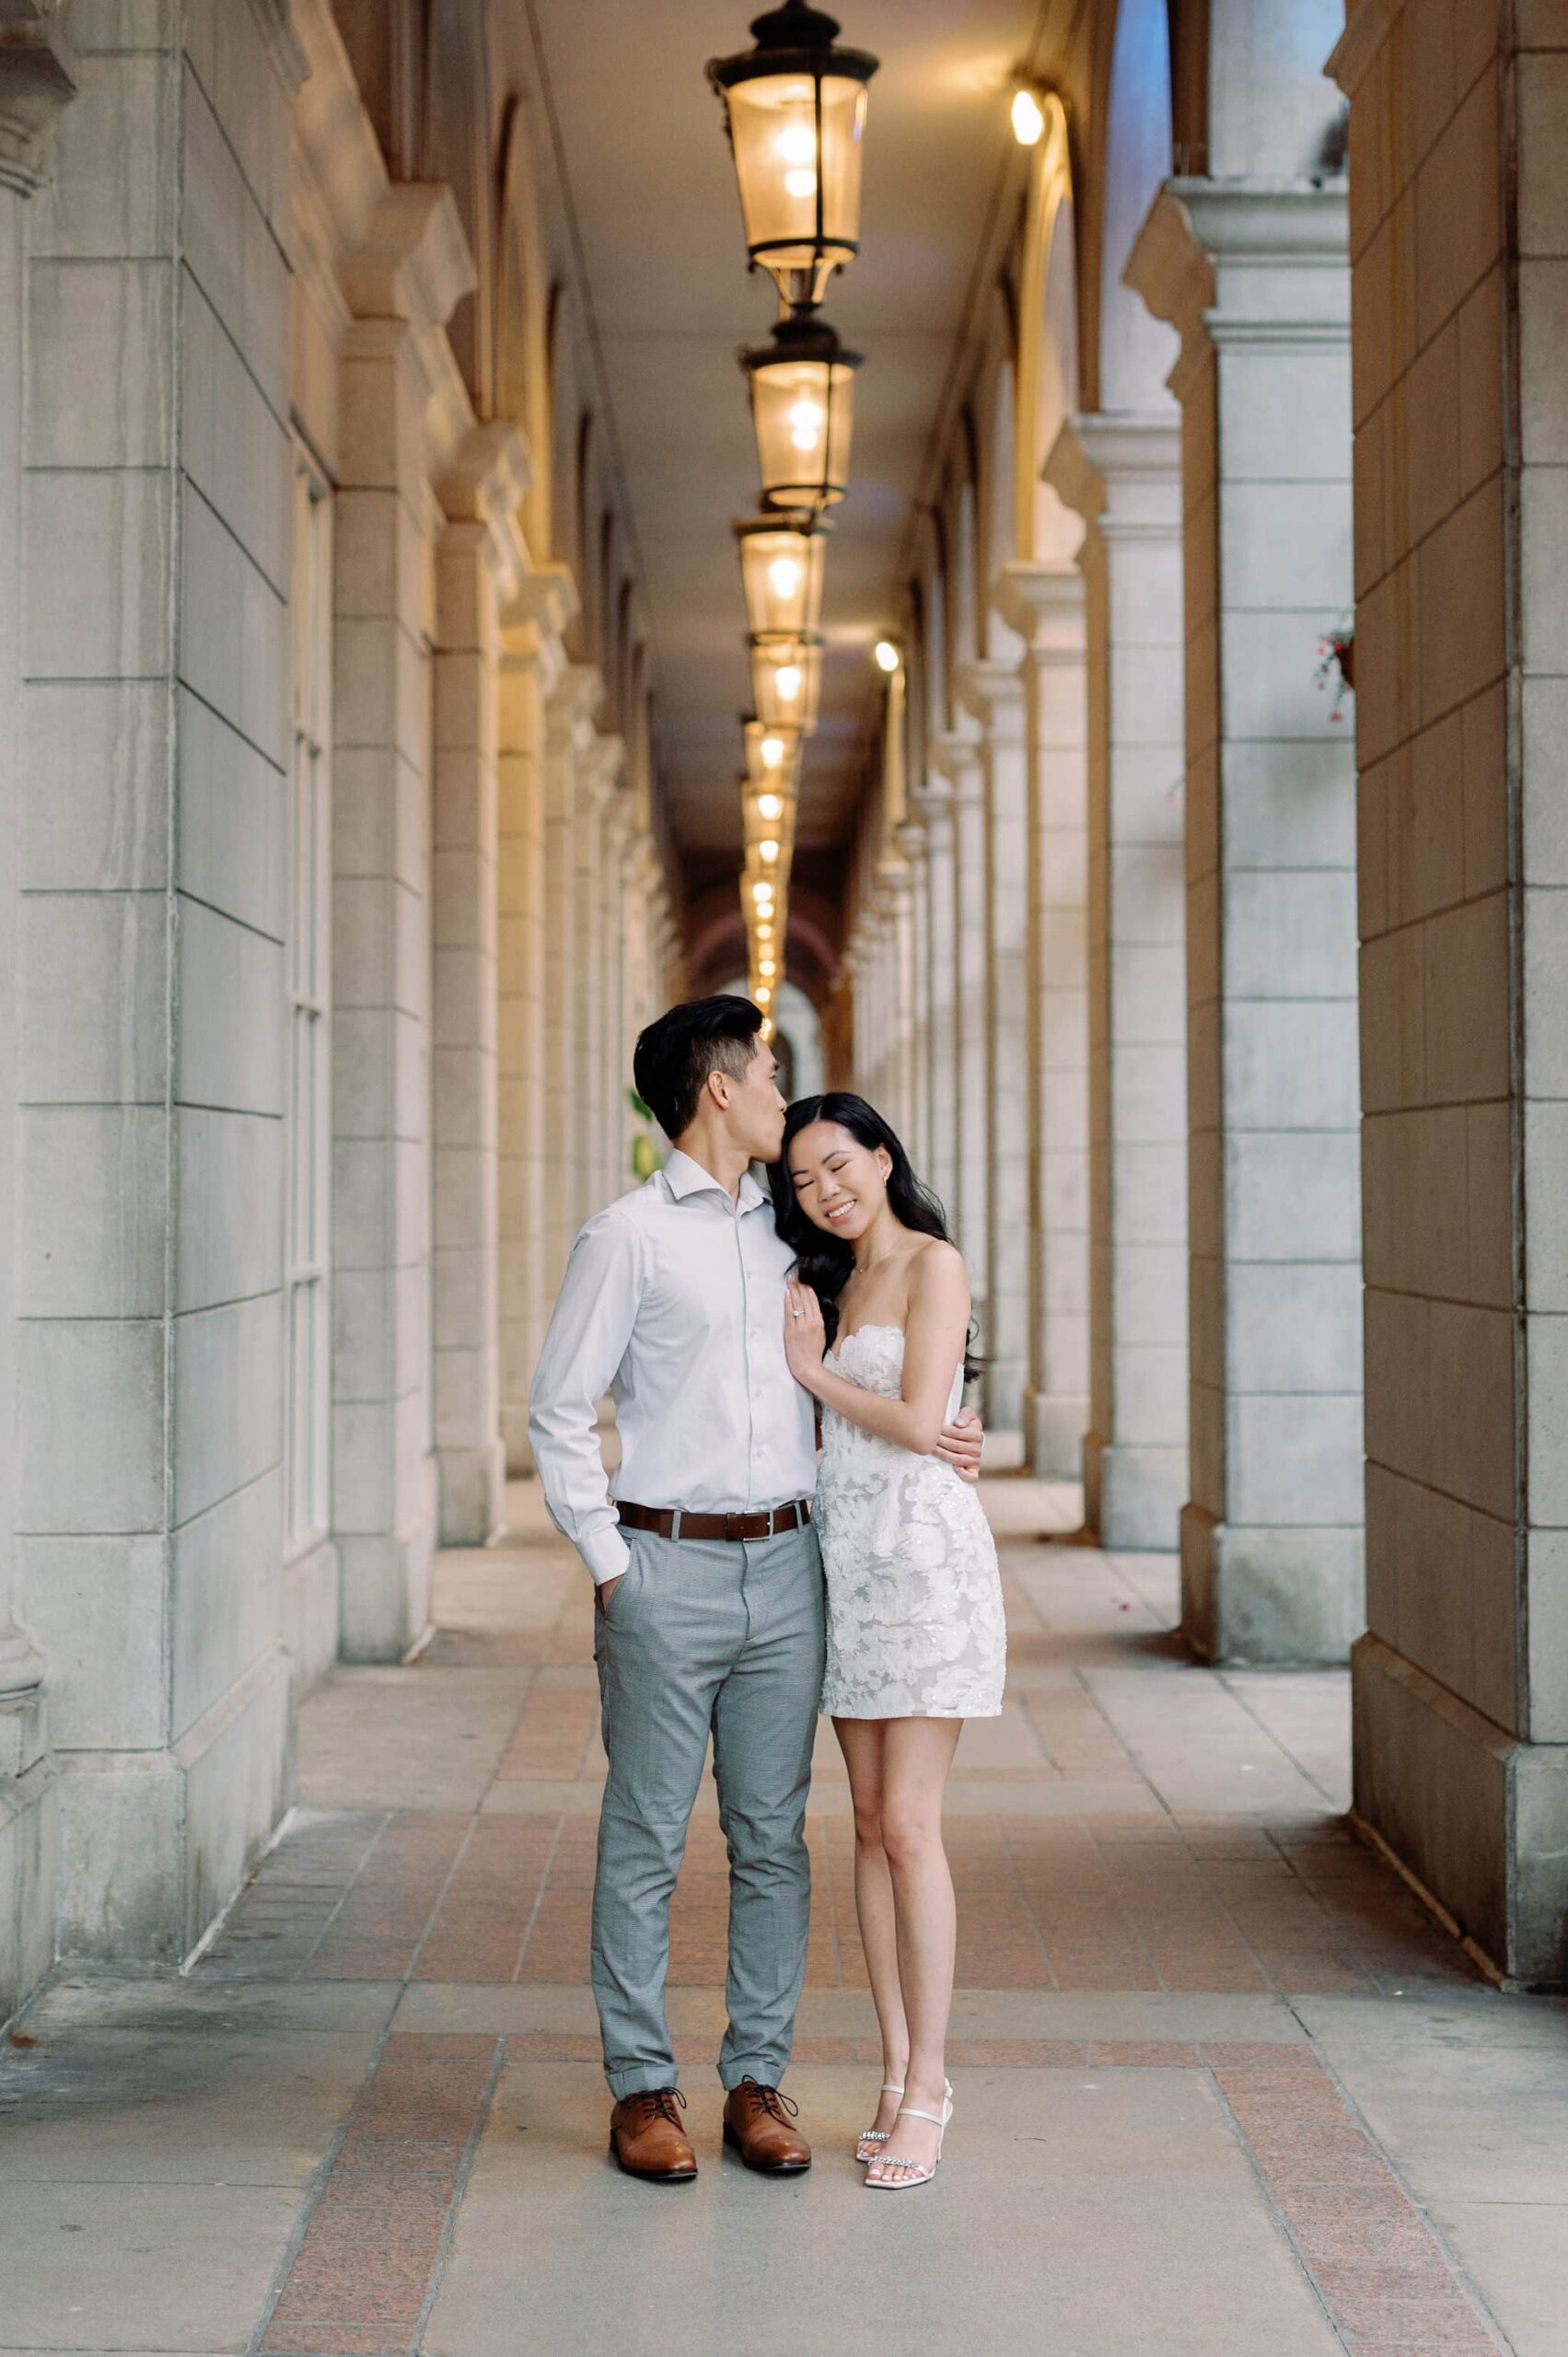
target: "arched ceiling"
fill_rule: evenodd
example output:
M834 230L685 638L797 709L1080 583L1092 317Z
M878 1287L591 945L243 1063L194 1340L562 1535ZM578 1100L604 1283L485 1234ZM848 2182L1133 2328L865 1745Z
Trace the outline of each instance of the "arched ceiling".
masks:
M738 198L719 106L703 79L707 57L747 48L758 0L528 0L581 285L597 336L609 422L624 470L656 665L660 765L675 834L698 888L739 856L738 714L750 702L741 590L730 522L755 510L756 456L737 347L764 340L776 307L771 282L747 273ZM997 208L1015 158L1005 115L1008 75L1049 37L1050 0L842 0L842 39L883 60L871 88L860 259L830 286L824 312L865 360L857 387L852 487L829 549L822 722L807 749L798 842L802 877L826 885L864 773L878 699L868 647L897 614L914 501L921 496L968 316L995 238Z

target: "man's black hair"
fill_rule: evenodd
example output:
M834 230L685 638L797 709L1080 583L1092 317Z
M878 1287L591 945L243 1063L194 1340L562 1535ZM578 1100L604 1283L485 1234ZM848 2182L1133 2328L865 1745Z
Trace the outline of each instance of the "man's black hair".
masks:
M720 994L676 1004L642 1031L636 1044L633 1065L634 1086L669 1139L677 1139L695 1117L708 1075L720 1069L738 1079L745 1075L764 1018L754 1003L736 995Z

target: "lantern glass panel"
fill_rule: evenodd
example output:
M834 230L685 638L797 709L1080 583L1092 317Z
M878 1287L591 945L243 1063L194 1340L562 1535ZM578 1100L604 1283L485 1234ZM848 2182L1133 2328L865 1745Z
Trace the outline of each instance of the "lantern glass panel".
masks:
M756 634L798 636L815 632L819 620L823 584L825 542L820 534L782 527L776 529L743 531L739 536L742 573L750 629Z
M799 69L738 79L726 91L749 250L775 278L787 300L792 292L790 273L811 273L810 299L819 300L831 269L854 258L858 239L863 142L867 94L864 80L829 73L819 78ZM818 141L817 91L820 91L820 137Z
M853 418L854 368L845 363L788 357L750 370L751 395L763 499L779 507L819 508L842 499L848 480Z
M795 728L807 735L816 726L820 693L820 644L807 640L752 643L753 698L759 719L766 728Z

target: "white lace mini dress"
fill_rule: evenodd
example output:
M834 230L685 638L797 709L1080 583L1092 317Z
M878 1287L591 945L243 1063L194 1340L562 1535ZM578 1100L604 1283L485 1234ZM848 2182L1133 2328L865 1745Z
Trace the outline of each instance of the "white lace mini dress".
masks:
M825 1408L816 1512L827 1586L828 1627L822 1712L848 1719L986 1717L1001 1713L1005 1667L1005 1622L994 1543L976 1490L941 1459L907 1451ZM901 1396L904 1335L900 1328L868 1324L844 1339L827 1362L843 1378L891 1399ZM947 1415L957 1413L964 1383L961 1366L956 1374Z

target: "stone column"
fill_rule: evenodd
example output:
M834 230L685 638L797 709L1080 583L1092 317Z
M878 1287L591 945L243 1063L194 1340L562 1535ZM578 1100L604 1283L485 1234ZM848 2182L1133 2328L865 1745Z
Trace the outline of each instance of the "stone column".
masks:
M966 706L980 720L985 888L984 1070L987 1207L987 1326L983 1341L986 1420L997 1433L1020 1433L1029 1359L1029 1244L1032 1186L1029 1156L1028 982L1029 825L1026 689L1016 668L981 659L966 666L959 686Z
M987 999L987 867L983 771L978 740L955 734L934 741L930 760L952 789L955 883L954 1040L957 1112L954 1205L958 1239L968 1267L981 1354L990 1357L993 1346L989 1319L989 1244Z
M1088 819L1090 1124L1090 1423L1084 1446L1085 1522L1109 1549L1167 1549L1177 1544L1188 1470L1186 1051L1181 776L1183 766L1181 510L1179 427L1175 416L1081 415L1066 424L1046 463L1046 478L1087 528L1080 554L1086 600L1089 728Z
M17 1387L0 1419L17 1445L14 1552L20 1613L45 1656L61 1827L54 1919L40 1934L23 1875L23 1962L39 1936L76 1956L176 1964L188 1955L263 1851L290 1798L290 1659L283 1642L286 861L292 788L288 644L293 477L285 419L289 181L265 160L286 154L299 59L277 21L242 11L222 82L210 78L212 17L153 11L132 49L112 12L80 10L81 91L61 116L48 177L28 203L19 699L0 672L0 702L20 741L5 754L6 888L21 885L16 969L17 1198L3 1258L17 1254ZM0 10L1 369L15 366L16 75L42 30ZM10 1841L45 1866L27 1773L0 1798L0 1972L14 1974ZM31 1746L26 1707L8 1715L9 1767ZM0 390L0 452L18 412ZM15 660L8 578L3 669Z
M953 794L948 781L934 773L912 791L912 804L923 830L926 986L925 1089L927 1098L928 1179L952 1222L956 1222L956 1178L958 1131L957 1087L955 943L956 930Z
M1528 1987L1568 1984L1568 598L1564 595L1568 228L1562 122L1565 63L1560 10L1454 11L1436 44L1429 8L1355 8L1332 65L1351 102L1357 621L1354 656L1360 809L1366 1362L1367 1620L1353 1655L1356 1814L1500 1972Z
M1155 203L1129 261L1128 281L1183 337L1171 385L1182 403L1186 673L1191 1319L1191 1488L1181 1524L1184 1633L1206 1657L1305 1662L1343 1658L1362 1620L1362 1414L1353 748L1314 680L1319 639L1350 599L1349 273L1342 185L1242 176L1169 182Z
M436 646L434 661L433 923L433 1386L441 1544L484 1545L500 1527L505 1471L500 1423L498 1213L498 741L500 611L518 582L524 556L514 519L528 476L523 445L515 426L475 426L439 486L448 520L436 556Z
M19 1136L15 977L17 958L17 871L9 857L0 885L0 2022L7 2018L54 1961L55 1772L47 1750L43 1657L16 1614L14 1533L21 1527L16 1447L18 1399L17 1254ZM24 405L28 310L25 235L28 203L41 184L58 113L75 94L75 62L61 29L61 12L22 0L0 0L0 823L8 847L24 841L25 791L22 772Z
M499 689L498 813L498 1271L501 1432L507 1472L520 1476L532 1469L526 1425L528 1393L548 1313L545 1186L550 1144L546 1130L545 867L545 711L563 663L559 636L572 608L567 575L552 566L525 575L514 596L503 637Z
M597 1142L597 1207L613 1199L624 1187L625 1092L630 1083L630 1062L624 1036L626 986L628 867L633 838L630 786L624 776L624 742L617 736L598 740L603 804L601 818L598 931L601 962L598 1120Z
M587 1044L578 1027L577 966L587 950L577 922L577 854L579 772L593 741L592 714L601 690L595 668L573 664L565 668L548 704L545 776L545 993L546 1047L545 1121L549 1157L546 1172L546 1287L551 1298L559 1285L574 1236L587 1214L578 1186L577 1141L581 1114L578 1059Z
M1074 568L1016 561L1007 566L1000 587L1005 609L1023 639L1028 794L1028 843L1026 983L1029 1184L1028 1383L1024 1426L1028 1463L1040 1478L1077 1478L1088 1411L1088 1053L1086 948L1086 726L1083 584Z
M909 1132L907 1145L918 1175L929 1184L931 1163L930 1080L931 997L929 921L929 890L925 830L922 819L907 819L900 828L897 842L909 876L908 908L904 929L907 945L905 984L908 994L908 1044L907 1074Z
M343 1651L350 1660L398 1661L426 1627L436 1517L431 1351L431 1048L433 698L428 648L434 588L428 422L439 328L473 274L450 192L405 184L386 194L346 277L354 317L340 350L342 435L336 497L333 999L333 1526L341 1554Z

